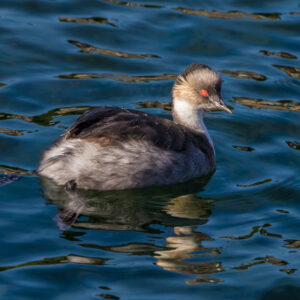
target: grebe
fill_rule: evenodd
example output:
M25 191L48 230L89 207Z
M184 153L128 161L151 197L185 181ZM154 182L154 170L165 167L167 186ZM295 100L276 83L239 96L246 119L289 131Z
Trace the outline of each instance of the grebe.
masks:
M177 77L172 90L172 109L173 121L140 111L116 107L98 107L84 114L44 152L37 171L39 175L51 178L56 184L94 190L117 190L139 188L147 186L171 184L210 174L215 170L215 153L212 141L203 121L203 112L217 109L232 113L221 98L221 79L218 73L211 68L205 65L195 63L190 65Z

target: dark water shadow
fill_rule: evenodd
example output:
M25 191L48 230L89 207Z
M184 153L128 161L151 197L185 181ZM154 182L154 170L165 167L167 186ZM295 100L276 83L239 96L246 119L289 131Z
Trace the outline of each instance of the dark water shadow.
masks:
M300 290L298 282L294 281L291 282L290 280L281 279L276 281L275 281L272 286L273 287L268 288L259 299L264 300L279 300L283 299L288 300L299 300L300 298Z
M68 188L56 185L53 181L46 178L40 178L43 189L43 193L48 202L56 205L61 208L60 218L63 226L63 224L67 215L83 215L89 218L91 222L74 219L71 225L75 227L114 230L123 230L146 231L152 232L150 225L159 223L167 226L192 225L199 224L199 217L202 221L202 216L205 216L205 222L207 221L208 211L206 206L207 202L197 197L192 195L202 190L205 185L208 181L210 177L206 177L180 184L120 191L91 191ZM174 213L166 213L167 210L171 212L174 207ZM180 211L177 212L176 209L180 204ZM208 200L208 204L214 201ZM66 226L70 225L67 221ZM181 217L177 217L176 213Z

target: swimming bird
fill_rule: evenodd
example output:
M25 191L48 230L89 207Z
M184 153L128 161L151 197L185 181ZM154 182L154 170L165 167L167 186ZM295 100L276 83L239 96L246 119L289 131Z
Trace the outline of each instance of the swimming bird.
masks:
M139 188L149 186L171 184L183 182L212 173L216 169L215 158L215 152L213 144L203 120L203 111L220 110L232 113L221 98L221 88L222 82L218 72L206 65L192 63L176 78L172 91L172 111L173 121L141 111L117 107L98 107L84 114L44 152L37 171L39 175L51 178L57 185L64 185L74 188L97 190L117 190Z

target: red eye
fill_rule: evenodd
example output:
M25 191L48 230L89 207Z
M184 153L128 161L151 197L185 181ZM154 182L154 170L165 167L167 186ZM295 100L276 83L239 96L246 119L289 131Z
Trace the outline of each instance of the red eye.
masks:
M205 90L201 90L200 93L202 96L207 97L208 95L207 91Z

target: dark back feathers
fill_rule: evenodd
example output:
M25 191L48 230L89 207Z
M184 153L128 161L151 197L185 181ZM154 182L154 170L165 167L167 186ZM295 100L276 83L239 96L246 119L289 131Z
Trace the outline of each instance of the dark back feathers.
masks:
M176 151L182 151L186 148L187 144L191 142L209 156L213 151L205 135L181 125L175 123L167 119L162 118L140 111L115 107L99 107L86 113L76 120L70 129L65 134L65 138L70 139L75 138L84 139L97 142L98 139L104 138L110 142L105 145L115 145L130 140L144 140L151 143L156 146L164 149Z

